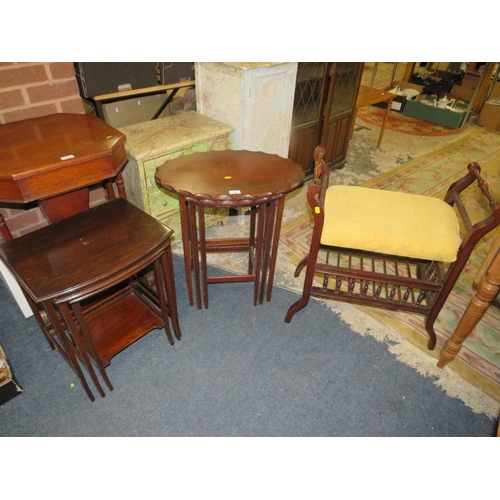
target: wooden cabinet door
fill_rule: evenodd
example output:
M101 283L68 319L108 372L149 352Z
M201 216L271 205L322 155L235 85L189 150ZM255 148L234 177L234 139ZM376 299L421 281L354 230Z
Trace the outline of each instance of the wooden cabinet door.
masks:
M289 152L289 158L302 165L307 178L312 175L314 166L313 157L314 148L321 143L326 149L325 161L331 168L339 168L345 163L353 121L355 117L355 106L363 68L363 63L357 63L307 62L298 64Z

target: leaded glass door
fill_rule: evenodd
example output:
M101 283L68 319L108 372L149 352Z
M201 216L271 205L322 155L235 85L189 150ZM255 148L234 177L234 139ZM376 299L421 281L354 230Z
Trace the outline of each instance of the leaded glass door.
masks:
M340 168L345 161L347 150L351 134L352 124L355 117L355 105L363 68L363 63L348 63L305 62L298 65L289 153L289 158L302 165L307 177L312 175L314 166L313 159L314 148L319 144L325 145L326 150L325 159L330 168Z

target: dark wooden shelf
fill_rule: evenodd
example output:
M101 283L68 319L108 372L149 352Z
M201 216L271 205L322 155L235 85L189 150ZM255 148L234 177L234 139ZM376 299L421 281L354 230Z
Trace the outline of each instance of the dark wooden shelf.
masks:
M118 292L100 299L99 304L93 304L91 313L85 316L91 339L104 365L109 365L111 358L115 355L152 330L162 328L166 325L160 315L153 310L153 305L147 302L146 298L136 290L128 286Z

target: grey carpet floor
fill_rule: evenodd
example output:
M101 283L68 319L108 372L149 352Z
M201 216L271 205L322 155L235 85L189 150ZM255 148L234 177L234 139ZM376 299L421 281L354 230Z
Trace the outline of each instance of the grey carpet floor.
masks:
M475 413L459 400L448 396L434 384L432 377L423 377L389 353L386 344L354 332L320 301L315 299L288 324L283 323L286 310L298 298L295 292L275 287L271 302L255 307L252 302L252 285L248 283L209 285L210 308L204 310L188 307L182 257L174 256L179 313L183 338L171 347L163 330L153 331L113 358L107 372L114 386L105 397L90 402L73 373L56 351L51 350L33 318L24 319L4 284L0 280L0 340L24 392L0 407L0 436L494 436L497 423L485 415Z

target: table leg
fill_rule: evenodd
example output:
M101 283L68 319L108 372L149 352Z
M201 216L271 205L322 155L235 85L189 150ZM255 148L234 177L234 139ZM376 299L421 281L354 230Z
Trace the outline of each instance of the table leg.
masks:
M169 311L166 296L166 287L168 279L168 275L163 268L163 261L162 263L159 257L153 264L153 271L156 287L156 291L163 320L165 324L165 332L168 340L171 345L174 345L174 341L170 330Z
M54 334L51 338L52 342L57 348L59 352L78 377L87 395L92 402L95 398L91 391L89 386L78 361L76 354L76 349L66 337L66 334L52 303L50 301L46 301L43 306L54 329Z
M39 201L39 205L46 218L52 223L54 223L84 211L88 209L89 205L89 188L83 188L71 192L43 200Z
M203 296L203 303L205 308L208 308L208 279L207 256L206 231L205 220L205 216L204 207L200 206L199 205L198 210L199 238L199 252L201 264L201 285Z
M484 315L490 304L496 297L500 289L500 253L497 253L496 257L486 275L475 295L470 302L467 308L459 322L451 338L447 340L441 352L437 366L441 368L454 359L456 355L460 351L462 344Z
M0 212L0 235L2 238L4 242L11 241L13 238L11 233L5 221L4 217Z
M250 212L250 220L249 243L249 252L248 273L249 275L253 274L254 266L255 265L254 258L255 253L256 231L256 219L258 211L258 207L252 205Z
M274 217L274 231L271 255L270 263L269 268L269 277L266 300L269 301L271 300L272 291L274 280L274 276L276 265L277 254L278 248L283 214L285 201L285 197L283 197L273 203L277 204L277 211Z
M187 202L188 214L188 231L190 242L190 253L189 257L191 262L191 272L194 277L194 283L196 295L196 301L198 310L202 308L201 293L200 261L199 246L197 220L196 213L198 208L194 205Z
M67 328L73 339L82 359L82 361L99 393L103 398L105 394L100 384L92 364L93 359L101 375L107 384L109 389L113 390L112 385L106 373L105 369L90 337L80 304L78 303L73 304L74 318L68 305L64 303L58 306Z
M377 148L379 148L381 144L387 122L391 108L392 103L392 99L391 99L387 101L386 102L386 112L385 112L383 121L377 145Z
M262 249L262 259L259 296L259 304L262 304L264 300L264 294L269 278L270 280L269 269L270 271L271 250L273 245L274 225L276 213L276 206L275 201L270 201L264 207L264 215L265 219L264 224L263 242Z
M259 205L257 208L257 222L255 246L255 250L254 255L255 255L254 274L254 305L259 305L259 296L261 277L263 263L262 263L264 240L264 221L265 217L264 215L265 209L264 205Z
M177 306L177 302L174 279L174 272L171 247L168 247L166 251L161 258L161 264L164 274L166 295L168 308L174 330L177 340L181 340L181 332L179 324Z
M185 267L185 271L188 295L189 303L192 307L193 303L192 269L192 253L190 241L189 218L189 213L187 201L184 197L179 196L180 217L183 248Z

